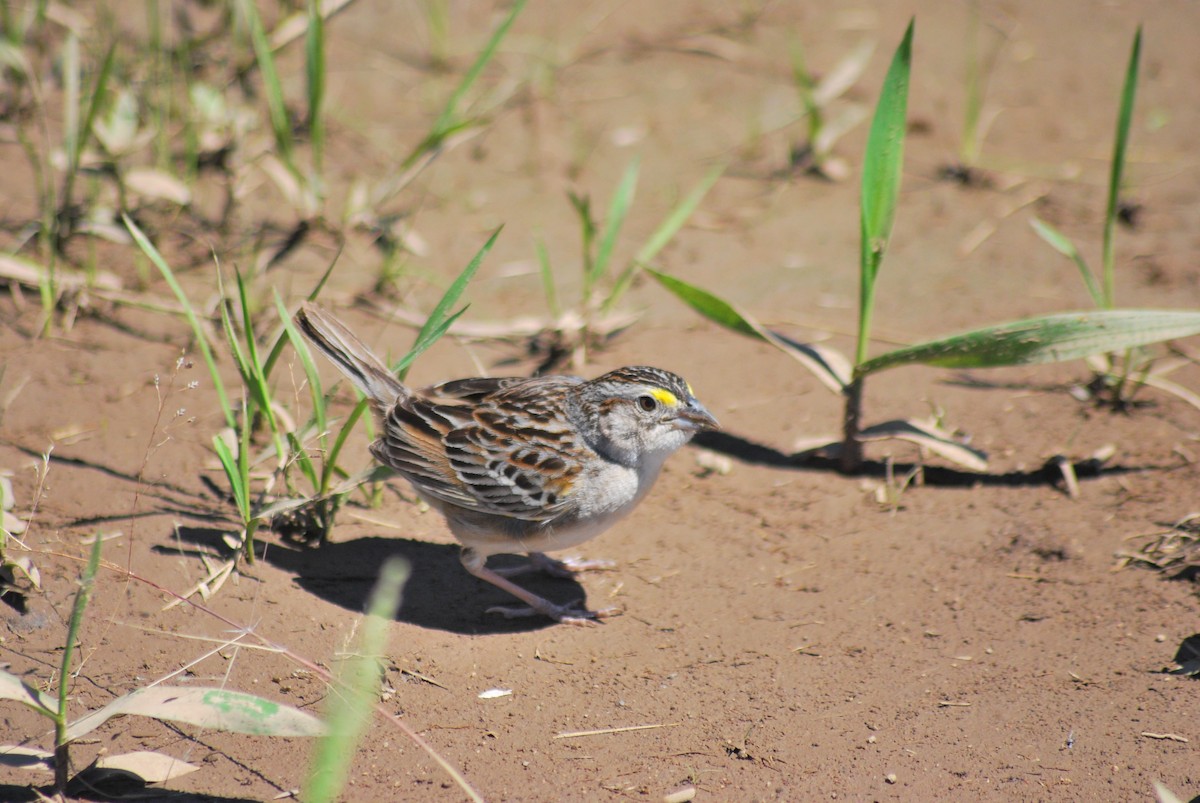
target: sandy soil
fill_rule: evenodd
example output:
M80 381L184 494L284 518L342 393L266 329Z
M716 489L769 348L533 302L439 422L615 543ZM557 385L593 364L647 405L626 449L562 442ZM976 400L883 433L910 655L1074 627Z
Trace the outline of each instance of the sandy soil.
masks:
M872 443L864 476L843 477L826 462L792 458L797 441L838 430L841 403L785 355L702 322L654 285L638 284L626 301L642 318L583 369L589 375L632 362L657 364L685 375L726 428L701 445L731 459L728 474L705 472L694 447L677 454L637 514L582 551L619 561L615 572L532 584L551 598L621 606L626 614L593 629L497 620L482 613L504 595L464 573L445 526L397 487L376 509L350 504L323 548L298 547L263 532L265 556L206 603L222 615L329 668L338 666L382 558L402 554L413 568L391 639L383 702L492 800L654 800L691 785L697 800L1148 800L1158 779L1185 799L1200 793L1195 681L1162 671L1197 625L1196 588L1135 567L1114 572L1116 554L1200 507L1200 411L1169 395L1146 391L1143 406L1123 414L1078 401L1066 391L1089 376L1083 364L960 374L909 367L876 377L867 388L868 421L941 413L992 456L988 473L968 474L936 459L894 507L875 500L891 455L900 474L920 457L914 447ZM620 258L628 258L673 202L719 160L730 164L693 223L661 257L664 269L714 290L793 334L850 352L857 284L857 175L865 124L837 144L853 178L837 184L783 170L801 126L775 130L796 104L787 61L788 35L799 37L813 70L826 71L863 39L877 44L868 73L839 106L870 104L910 14L917 18L905 184L894 240L880 279L875 350L1001 320L1090 306L1073 266L1037 239L1027 223L1037 213L1064 229L1098 263L1106 174L1119 87L1135 25L1146 24L1127 196L1141 212L1118 232L1118 296L1123 306L1200 307L1199 7L1193 3L1010 2L982 4L989 48L999 47L986 105L997 113L982 150L991 185L965 187L937 177L955 159L963 104L965 4L771 4L756 18L721 3L530 5L507 41L490 85L540 76L474 139L442 157L397 203L427 246L403 282L404 304L425 310L498 223L506 228L470 293L473 322L543 314L532 236L542 237L562 277L578 272L578 232L565 191L590 191L601 209L626 164L640 154L643 176ZM11 469L20 513L38 503L26 540L44 581L23 614L4 605L0 665L38 684L54 677L86 537L105 534L107 561L181 592L205 575L197 553L231 530L232 512L209 444L222 419L182 320L121 303L81 315L69 330L37 338L37 293L0 298L0 467ZM101 574L71 698L80 713L186 666L178 682L219 683L318 711L327 688L308 671L276 654L228 644L228 625L110 571ZM418 13L407 4L359 0L330 25L331 191L337 209L354 178L386 173L420 135L453 80L419 67ZM302 785L310 742L214 733L132 717L112 721L74 750L79 767L98 754L155 749L203 767L169 785L183 799L268 800ZM346 800L457 800L464 796L434 761L392 725L377 719L354 763ZM375 343L404 347L412 333L355 305L379 273L380 255L353 236L324 298ZM415 366L415 383L534 367L518 346L445 340ZM20 147L7 135L0 146L6 248L35 212ZM294 224L286 206L262 190L245 229L212 240L225 262L252 262L254 239ZM331 238L317 235L258 283L298 300L333 257ZM199 304L216 292L203 231L182 233L164 218L155 233L172 259L197 261L183 279ZM462 70L503 10L493 3L452 3L451 65ZM1110 444L1115 456L1070 499L1046 462L1057 454L1081 460ZM46 744L44 723L12 703L0 707L2 740ZM132 286L138 274L131 248L105 248L98 259ZM4 769L0 797L17 799L32 776ZM290 89L300 90L299 51L284 56ZM349 447L352 470L368 464L363 436ZM1196 392L1200 371L1194 364L1171 377ZM562 732L654 726L569 739ZM146 297L170 295L156 280Z

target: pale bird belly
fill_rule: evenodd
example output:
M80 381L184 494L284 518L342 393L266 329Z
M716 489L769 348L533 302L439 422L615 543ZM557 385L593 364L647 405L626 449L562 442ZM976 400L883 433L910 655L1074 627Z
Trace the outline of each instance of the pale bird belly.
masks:
M609 471L601 482L589 483L595 491L576 499L578 507L574 514L545 524L498 518L483 521L478 517L457 516L444 508L452 532L459 541L484 555L507 553L546 552L570 549L594 538L617 523L635 509L656 478L657 471L652 475L622 468Z

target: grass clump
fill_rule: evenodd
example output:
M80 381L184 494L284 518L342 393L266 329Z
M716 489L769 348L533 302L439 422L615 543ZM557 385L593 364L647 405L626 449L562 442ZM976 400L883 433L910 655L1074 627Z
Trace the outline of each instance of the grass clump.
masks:
M973 470L986 469L986 455L964 444L932 422L913 420L895 421L866 427L862 425L863 392L867 376L910 363L952 368L985 368L1063 361L1125 350L1200 333L1200 312L1181 310L1138 310L1107 308L1092 312L1061 313L989 326L872 356L869 349L877 279L890 239L897 209L902 170L913 29L911 22L887 72L870 131L863 168L860 211L859 300L856 346L852 362L830 349L793 342L761 325L718 296L666 274L651 272L663 286L706 317L735 331L776 345L816 373L826 386L840 393L844 399L842 439L828 445L845 473L857 472L863 464L863 445L866 441L892 438L908 440ZM1119 171L1113 170L1114 181L1119 181Z

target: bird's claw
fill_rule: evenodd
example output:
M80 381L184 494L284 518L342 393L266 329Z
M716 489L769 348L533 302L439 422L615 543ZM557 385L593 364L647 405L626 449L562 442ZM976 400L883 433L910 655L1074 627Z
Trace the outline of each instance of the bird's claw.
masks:
M499 615L509 619L525 618L542 615L561 623L582 626L589 626L601 623L604 619L619 615L623 612L618 608L609 608L593 611L580 607L581 599L565 605L557 605L548 602L544 607L500 605L489 607L485 613Z

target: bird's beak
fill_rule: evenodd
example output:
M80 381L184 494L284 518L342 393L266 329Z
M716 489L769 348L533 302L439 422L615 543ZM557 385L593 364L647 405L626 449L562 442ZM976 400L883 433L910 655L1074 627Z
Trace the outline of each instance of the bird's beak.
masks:
M697 401L693 400L678 412L675 420L677 429L692 431L701 431L716 430L720 428L719 422L704 406Z

